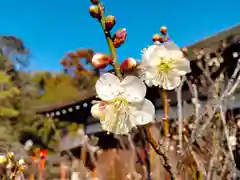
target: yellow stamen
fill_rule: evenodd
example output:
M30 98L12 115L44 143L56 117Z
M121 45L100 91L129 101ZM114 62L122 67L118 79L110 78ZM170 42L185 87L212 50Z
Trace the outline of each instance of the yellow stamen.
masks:
M117 97L108 103L109 105L113 105L114 107L114 114L115 114L114 116L115 118L111 120L112 122L111 124L114 126L110 129L114 129L114 131L117 131L118 130L120 125L122 125L119 122L119 116L121 116L121 113L123 112L121 112L125 106L129 103L126 99L120 96L118 97ZM103 120L102 118L101 120Z
M166 73L170 71L172 68L172 61L170 60L164 59L162 60L161 60L160 64L158 66L158 71L162 73Z

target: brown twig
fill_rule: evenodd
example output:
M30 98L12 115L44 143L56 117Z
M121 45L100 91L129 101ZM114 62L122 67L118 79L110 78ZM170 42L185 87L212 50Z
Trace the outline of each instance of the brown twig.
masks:
M176 180L176 179L173 172L172 173L172 168L170 164L169 165L169 160L167 156L161 151L160 146L155 140L152 135L151 132L150 127L148 126L145 127L146 137L147 139L150 144L157 154L161 156L163 158L164 162L163 166L164 166L165 169L169 174L171 178L171 180Z
M164 112L163 125L164 131L164 135L167 136L169 135L169 126L168 119L169 105L168 100L167 93L165 89L162 89L161 94L163 104Z

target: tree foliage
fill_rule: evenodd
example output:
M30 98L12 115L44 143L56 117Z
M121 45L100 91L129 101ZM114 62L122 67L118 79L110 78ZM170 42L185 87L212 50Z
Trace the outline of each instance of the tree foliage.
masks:
M11 103L11 99L15 98L15 96L19 94L19 89L13 86L11 80L10 82L10 77L4 72L1 71L0 74L0 101L1 105L0 110L0 115L2 118L7 117L17 117L15 116L19 115L19 111L15 108L13 107Z

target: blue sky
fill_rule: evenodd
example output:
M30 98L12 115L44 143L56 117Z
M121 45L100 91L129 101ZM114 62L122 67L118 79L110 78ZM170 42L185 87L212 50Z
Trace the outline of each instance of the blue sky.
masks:
M20 0L1 0L0 23L1 21L0 33L6 35L14 35L23 39L27 47L31 50L32 56L30 69L35 70L48 70L57 71L61 69L60 60L68 51L84 48L92 48L98 52L107 52L108 50L102 31L98 23L89 16L88 10L90 3L88 0ZM199 1L191 0L186 0L182 1L176 0L106 0L102 2L106 5L106 13L116 15L117 21L116 29L125 27L128 31L128 38L125 45L118 50L118 54L120 61L129 56L137 58L140 58L140 50L150 44L152 35L158 32L160 26L166 25L173 40L181 46L187 45L197 41L203 38L240 23L240 16L239 14L240 0L203 0Z

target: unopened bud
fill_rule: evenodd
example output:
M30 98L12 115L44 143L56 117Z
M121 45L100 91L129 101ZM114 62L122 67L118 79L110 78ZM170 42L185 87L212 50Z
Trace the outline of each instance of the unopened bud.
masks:
M89 11L91 16L94 18L100 19L99 18L101 17L101 13L99 7L95 5L93 5L89 7Z
M7 155L8 159L12 159L14 157L14 153L13 152L9 152Z
M182 48L182 51L185 56L188 52L188 49L186 48Z
M153 42L159 42L163 43L165 41L164 37L160 36L162 35L156 34L155 35L154 34L152 38Z
M105 24L106 30L110 31L110 29L111 31L113 27L114 27L116 23L116 18L114 16L110 15L106 17L105 18Z
M78 54L74 52L71 52L67 54L67 56L73 58L78 57Z
M93 4L97 5L99 2L99 0L90 0L92 4Z
M160 32L164 35L168 34L167 33L167 27L166 26L162 26L160 29Z
M105 109L106 105L105 103L101 103L100 101L100 103L93 105L91 109L91 113L94 118L102 120L100 119L104 119L105 115Z
M64 59L60 61L60 64L64 66L64 67L67 66L68 62L67 64L67 61Z
M109 55L107 54L97 53L93 56L92 61L92 63L94 67L102 69L107 67L106 66L112 63L113 61L112 57Z
M113 44L115 47L116 48L120 47L125 41L127 37L127 32L125 28L121 28L123 29L119 29L115 34L113 38Z
M24 172L25 168L24 166L20 166L18 170L20 171L18 172Z
M125 72L133 70L137 65L137 63L135 59L130 57L126 59L121 63L120 67L121 71Z

